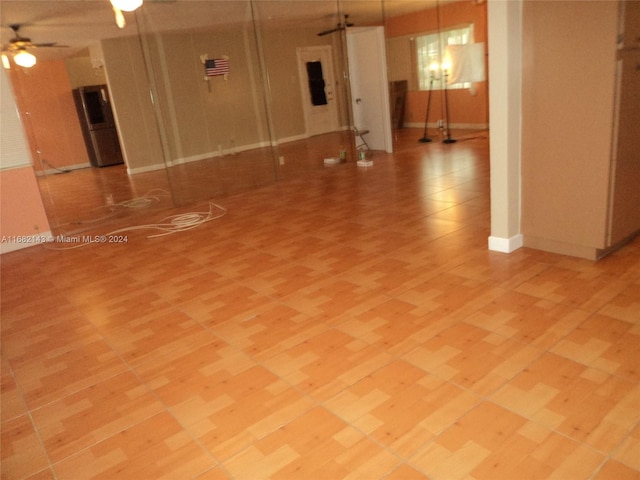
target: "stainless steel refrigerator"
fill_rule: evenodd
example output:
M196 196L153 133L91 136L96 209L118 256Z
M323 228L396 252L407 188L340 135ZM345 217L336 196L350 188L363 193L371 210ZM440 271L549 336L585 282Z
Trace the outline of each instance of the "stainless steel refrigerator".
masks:
M123 159L117 132L110 103L108 90L106 85L80 87L72 91L83 135L91 165L97 167L101 167L123 163Z

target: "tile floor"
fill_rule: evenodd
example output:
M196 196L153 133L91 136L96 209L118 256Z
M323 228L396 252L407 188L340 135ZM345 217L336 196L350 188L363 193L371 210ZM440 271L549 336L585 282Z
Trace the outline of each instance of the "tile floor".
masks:
M196 479L200 480L319 479L407 480L640 479L640 238L598 263L525 249L509 255L489 252L489 168L486 136L450 145L412 143L391 156L376 152L373 169L344 164L213 200L228 209L226 215L186 232L149 240L144 231L128 232L128 243L92 245L66 250L37 247L2 255L2 479ZM161 219L154 210L148 220Z

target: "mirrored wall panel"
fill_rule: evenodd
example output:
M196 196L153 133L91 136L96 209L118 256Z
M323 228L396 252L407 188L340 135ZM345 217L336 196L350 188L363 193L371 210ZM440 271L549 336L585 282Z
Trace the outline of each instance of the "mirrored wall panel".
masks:
M486 2L466 0L147 0L133 12L115 12L109 0L5 1L2 7L2 35L3 45L16 45L24 39L48 46L34 50L38 62L30 68L17 66L10 51L8 74L29 142L35 170L52 228L58 231L81 231L106 222L133 221L139 213L213 200L289 178L317 174L326 169L326 159L353 163L365 149L372 155L392 153L401 129L425 129L430 136L439 133L442 120L457 128L487 128L488 110L486 81L479 79L450 87L446 113L442 71L430 70L435 60L441 65L445 43L486 43Z

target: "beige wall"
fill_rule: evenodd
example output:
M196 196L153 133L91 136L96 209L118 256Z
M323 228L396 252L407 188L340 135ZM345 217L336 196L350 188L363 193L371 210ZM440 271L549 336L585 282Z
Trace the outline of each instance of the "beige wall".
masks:
M599 249L605 248L611 155L615 75L615 54L617 27L617 3L596 1L524 1L523 8L522 124L522 230L525 245L552 251L593 258Z
M65 59L65 63L72 89L84 86L103 85L107 83L105 72L103 67L98 68L94 68L91 63L88 48L83 52L75 56Z
M260 74L253 37L241 29L209 32L178 34L168 34L147 37L154 79L159 95L159 106L169 148L170 161L178 163L208 157L242 148L252 148L268 144L268 130L266 126L262 88L259 83ZM205 78L201 55L206 55L211 59L229 56L230 72L227 78L220 76Z
M164 161L157 122L151 101L149 86L144 64L145 65L139 40L133 37L129 37L102 42L105 64L105 70L112 101L112 105L120 139L121 146L124 159L130 173L141 172L164 167Z
M142 45L137 38L108 40L102 43L106 71L122 142L123 151L130 173L164 167L163 144L166 160L171 164L201 159L225 153L269 145L271 141L265 108L265 89L253 31L241 29L219 29L214 32L175 33L145 36ZM296 53L296 47L333 43L332 36L320 37L308 29L279 29L262 35L276 141L303 136L305 132ZM229 56L230 72L227 78L213 76L206 80L200 56L205 54L211 59ZM148 74L142 53L144 47L148 54L159 115L154 114L147 85ZM346 106L341 111L341 122L348 124ZM340 57L336 53L333 60L339 67ZM339 102L343 103L344 94L340 94ZM344 84L335 90L344 91Z

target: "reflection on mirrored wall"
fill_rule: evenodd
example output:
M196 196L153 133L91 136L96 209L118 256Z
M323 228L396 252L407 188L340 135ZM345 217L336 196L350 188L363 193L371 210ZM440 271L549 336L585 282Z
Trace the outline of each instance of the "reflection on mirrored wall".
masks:
M488 63L487 38L487 19L486 2L482 0L472 1L432 2L432 8L416 11L408 15L401 15L386 19L385 23L389 80L392 84L402 84L406 93L400 114L396 116L396 126L423 128L427 123L430 136L442 135L442 125L448 122L451 129L484 130L488 128L488 88L486 73ZM457 55L456 61L452 60L451 55Z
M144 59L154 93L155 109L165 164L174 195L179 202L192 201L196 197L210 197L266 184L313 167L320 168L325 155L338 155L339 146L334 138L350 130L344 99L345 83L340 49L333 55L334 48L340 45L340 35L318 36L318 19L326 15L337 18L335 2L239 2L228 3L153 4L138 15ZM295 152L281 145L296 143L321 134L334 134L328 142L325 138L326 153L317 152L309 159L303 144ZM323 103L314 104L311 97L309 63L319 64L316 82L324 94ZM106 57L116 57L123 47L121 40L109 45L103 42ZM172 30L166 30L167 19L171 20ZM128 87L123 84L116 87L123 90ZM185 27L175 30L176 23Z
M445 115L441 94L430 95L432 117L424 118L429 89L442 92L442 85L429 84L429 70L418 52L434 50L433 38L451 40L435 33L466 27L472 29L467 42L486 42L486 5L480 1L326 0L217 0L158 2L147 1L135 13L125 14L126 28L117 29L108 1L3 1L2 24L8 24L19 10L33 30L24 32L42 41L66 42L60 33L63 25L72 48L53 49L57 55L43 56L32 69L14 68L8 71L25 127L45 205L53 229L66 232L88 229L97 223L136 216L140 208L165 208L221 197L299 175L312 175L324 168L324 158L346 156L349 161L357 159L355 128L377 131L358 115L363 103L373 105L368 93L354 95L350 81L359 74L363 83L374 83L387 76L382 86L384 102L378 99L371 110L389 113L382 119L392 128L437 126ZM486 81L478 80L450 90L450 123L458 128L486 128L488 115ZM349 54L348 36L371 27L383 27L382 62L364 75L350 56L373 57L372 51ZM86 105L93 105L102 122L86 121ZM373 149L392 151L393 146L374 142ZM37 21L46 10L49 20L46 28ZM80 37L87 43L78 49L72 40Z

